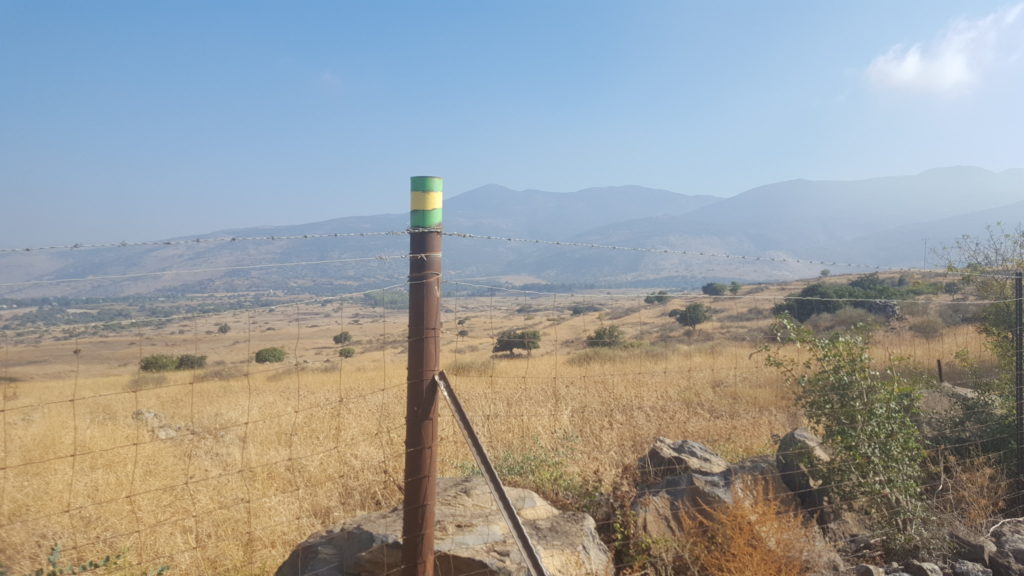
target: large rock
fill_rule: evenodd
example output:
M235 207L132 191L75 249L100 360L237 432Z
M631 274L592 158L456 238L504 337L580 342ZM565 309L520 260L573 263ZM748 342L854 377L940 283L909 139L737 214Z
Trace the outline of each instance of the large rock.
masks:
M462 480L439 480L435 535L435 565L438 576L478 575L483 576L516 576L528 574L525 562L514 543L485 482L480 476ZM338 527L312 536L298 546L276 572L276 576L374 576L392 574L400 564L402 511L399 507L389 512L373 513L350 520ZM599 539L593 519L582 513L558 511L535 493L524 489L507 488L508 495L519 515L549 574L567 576L609 576L612 572L612 560L607 549Z
M829 524L835 520L835 513L828 504L828 491L822 484L818 470L821 465L830 461L830 456L823 446L821 439L805 428L801 427L793 430L781 438L776 453L776 464L783 483L787 486L798 499L802 508L817 519L820 524Z
M647 537L655 539L679 537L684 531L685 515L732 505L736 498L751 499L758 495L765 495L781 500L784 507L795 507L795 500L782 482L771 456L753 458L731 465L705 445L689 440L674 442L659 437L650 450L638 463L640 482L633 508L638 527Z
M1011 519L1003 522L992 530L991 534L996 546L996 551L990 555L989 566L996 576L1024 576L1024 521L1017 519Z
M754 503L758 498L770 498L778 502L781 508L797 511L800 505L780 477L773 455L761 456L730 464L705 445L691 441L674 442L660 437L646 454L638 462L639 480L632 509L639 538L646 542L667 543L664 554L673 555L685 548L688 527L692 527L696 514L714 522L715 514L708 514L709 510L722 512L738 502ZM820 557L807 560L812 573L830 574L839 572L843 565L841 560L822 540ZM673 564L676 558L665 558Z

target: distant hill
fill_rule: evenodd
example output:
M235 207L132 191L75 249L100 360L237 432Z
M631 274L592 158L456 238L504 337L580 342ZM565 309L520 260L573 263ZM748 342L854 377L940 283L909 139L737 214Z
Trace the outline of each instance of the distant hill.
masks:
M915 267L924 264L927 250L950 245L960 235L984 233L985 226L1001 221L1013 227L1024 220L1024 169L993 172L972 166L933 169L916 175L849 181L794 180L757 187L731 198L684 194L635 186L593 188L570 193L512 189L492 184L448 198L445 204L445 231L517 239L504 241L447 237L444 244L446 276L450 279L527 277L548 282L692 287L710 280L784 280L814 275L825 266L839 272L878 267ZM348 291L391 284L404 277L402 256L409 248L403 234L229 242L210 239L237 237L295 237L335 234L401 233L409 222L406 214L331 219L307 224L226 230L199 236L199 242L67 251L46 251L0 255L0 295L80 294L103 295L261 290ZM614 250L523 242L528 239L621 246L637 250ZM115 280L62 283L53 280L95 276L124 276ZM326 262L319 266L267 267L269 263ZM146 274L174 269L175 274ZM11 285L39 281L43 284Z

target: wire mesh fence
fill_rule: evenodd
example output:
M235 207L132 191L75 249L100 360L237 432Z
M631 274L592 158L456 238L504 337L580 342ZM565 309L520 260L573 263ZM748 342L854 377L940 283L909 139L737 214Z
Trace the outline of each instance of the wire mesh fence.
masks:
M31 299L31 285L18 285L22 304L0 309L0 552L0 564L16 574L42 566L53 545L60 544L65 561L75 564L123 551L122 568L134 574L170 566L176 574L272 574L301 540L350 518L401 505L407 346L405 258L355 257L301 262L303 266L373 266L372 277L392 279L377 289L337 290L331 297L267 292L87 302ZM700 441L731 462L776 452L778 437L803 424L793 383L765 364L765 346L781 347L799 363L809 359L807 349L781 342L772 311L800 288L779 284L739 285L734 292L711 296L696 292L631 290L540 291L449 275L443 283L442 364L504 481L537 491L557 505L590 511L607 541L626 538L614 491L658 437ZM902 319L876 320L871 353L880 365L896 359L924 390L924 422L943 442L924 447L936 473L922 480L923 490L936 507L978 526L990 526L1019 492L1001 464L1012 459L1012 429L1000 428L990 407L956 408L937 380L936 360L943 361L945 385L969 391L982 390L1005 373L970 319L988 303L954 293L933 292L901 301ZM450 412L441 408L439 474L450 478L477 474L476 465ZM893 271L884 274L926 284L956 281L937 272ZM706 320L687 327L671 312L700 303L711 312ZM816 320L822 334L866 318L836 314ZM636 565L628 543L617 542L619 570ZM83 280L91 285L124 280L121 276ZM991 497L968 497L983 482ZM496 507L490 531L504 531ZM385 556L385 571L398 571L397 559ZM261 264L254 262L244 272L257 273ZM402 532L399 515L390 530Z

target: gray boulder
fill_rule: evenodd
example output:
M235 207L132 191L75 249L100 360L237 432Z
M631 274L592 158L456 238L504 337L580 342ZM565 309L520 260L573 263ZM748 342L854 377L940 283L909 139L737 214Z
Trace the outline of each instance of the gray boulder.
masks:
M941 569L934 563L914 561L913 560L903 564L903 571L911 576L943 576Z
M865 564L860 564L854 567L854 576L885 576L886 572L883 568Z
M831 459L820 438L802 426L791 431L781 438L776 453L776 465L782 481L797 498L802 508L817 519L820 524L829 524L836 520L836 514L828 504L829 496L827 489L823 487L818 470L822 463L828 463Z
M440 576L476 575L485 576L516 576L528 574L527 567L514 543L485 482L480 476L456 480L443 479L439 481L435 532L435 571ZM313 535L298 546L276 572L276 576L373 576L391 574L400 566L402 510L397 508L388 512L372 513L348 521L333 529ZM544 564L550 574L566 576L608 576L612 574L612 558L599 538L593 519L582 513L559 511L532 491L507 487L507 492Z
M1024 576L1024 521L1017 519L1011 519L1003 522L991 531L991 536L995 543L996 551L990 555L989 565L995 576Z
M957 560L952 565L952 572L953 576L993 576L993 571L980 564L964 560Z

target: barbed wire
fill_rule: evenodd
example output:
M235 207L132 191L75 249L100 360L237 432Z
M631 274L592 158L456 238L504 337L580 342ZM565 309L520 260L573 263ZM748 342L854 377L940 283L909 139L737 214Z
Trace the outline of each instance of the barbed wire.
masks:
M365 237L402 236L407 234L406 230L399 231L330 233L291 235L240 236L199 237L163 240L127 241L100 243L77 243L57 245L15 248L0 248L0 253L19 253L64 250L81 250L110 248L155 247L210 244L255 241L273 241Z

